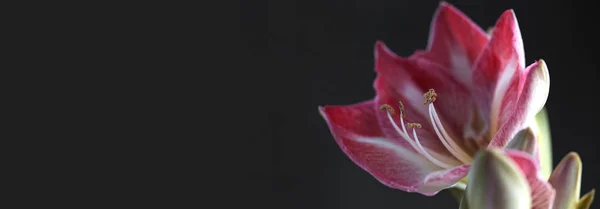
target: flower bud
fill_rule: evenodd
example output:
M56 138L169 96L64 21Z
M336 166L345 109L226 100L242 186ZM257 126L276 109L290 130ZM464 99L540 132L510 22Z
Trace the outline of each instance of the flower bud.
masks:
M512 149L516 149L527 153L533 156L537 156L537 140L532 129L531 128L527 128L518 132L505 148Z
M548 181L555 188L556 192L555 200L553 209L572 209L579 200L580 194L581 175L582 169L582 163L578 154L574 152L571 152L561 160L551 175Z
M469 209L485 209L489 208L502 209L531 209L531 193L529 185L519 168L512 160L502 154L500 150L487 150L477 153L470 169L468 185L466 189L466 202Z

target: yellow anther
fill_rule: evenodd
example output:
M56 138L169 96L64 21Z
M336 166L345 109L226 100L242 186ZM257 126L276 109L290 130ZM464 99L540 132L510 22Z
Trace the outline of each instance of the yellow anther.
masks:
M425 102L424 100L424 105L427 105L432 103L435 102L437 95L434 89L429 89L429 91L424 94Z
M391 106L387 104L383 104L379 109L381 110L385 110L392 115L394 115L395 111L394 110Z
M407 123L406 127L407 126L409 128L420 128L422 127L421 124L417 123Z
M404 110L404 106L402 102L400 100L399 102L399 107L400 113L402 118L405 118L406 116Z

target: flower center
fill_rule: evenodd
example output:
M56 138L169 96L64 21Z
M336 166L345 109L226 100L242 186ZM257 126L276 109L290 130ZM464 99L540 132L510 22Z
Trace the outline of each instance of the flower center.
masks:
M463 150L447 132L442 123L433 104L436 100L437 94L433 89L431 89L424 94L424 105L428 105L429 118L437 136L444 146L454 157L460 161L460 162L440 154L436 153L425 147L420 143L416 132L416 128L420 128L423 126L418 123L408 123L405 125L404 119L406 116L404 112L404 107L401 101L399 103L401 130L392 117L395 113L394 109L389 105L385 104L380 107L380 110L387 110L387 115L392 125L399 135L411 145L413 149L433 163L443 168L450 168L460 164L468 164L472 161L472 157ZM412 139L407 131L405 127L412 128Z

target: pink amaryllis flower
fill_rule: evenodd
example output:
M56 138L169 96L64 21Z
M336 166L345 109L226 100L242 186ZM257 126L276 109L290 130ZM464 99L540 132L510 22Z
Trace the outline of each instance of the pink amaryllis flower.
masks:
M479 150L489 148L503 148L518 131L526 127L545 103L549 88L549 79L547 69L543 59L525 67L523 45L517 21L513 10L507 10L502 14L489 35L458 10L442 1L433 18L427 50L417 51L408 58L397 56L381 42L375 43L375 69L378 75L373 85L377 94L374 99L350 105L329 105L318 108L326 121L333 136L340 147L350 159L381 182L390 187L431 196L448 187L465 185L460 180L466 176L474 154Z

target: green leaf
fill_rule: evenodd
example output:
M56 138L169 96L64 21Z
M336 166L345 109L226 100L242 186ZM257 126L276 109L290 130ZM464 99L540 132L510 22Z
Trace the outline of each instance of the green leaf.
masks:
M466 190L459 188L454 188L456 187L452 188L451 188L447 190L457 201L458 202L460 202L464 195L464 191Z
M469 209L469 207L465 196L464 196L460 199L459 203L460 201L459 205L459 209Z
M593 201L595 193L595 189L592 189L592 190L582 197L577 204L575 208L578 209L589 209Z
M530 126L533 130L538 140L538 144L539 148L540 156L541 172L544 178L548 179L551 174L553 169L552 160L552 150L551 137L550 126L547 111L545 107L535 116L535 120Z

